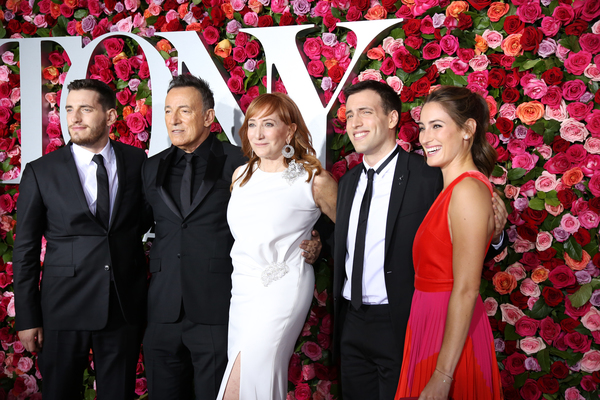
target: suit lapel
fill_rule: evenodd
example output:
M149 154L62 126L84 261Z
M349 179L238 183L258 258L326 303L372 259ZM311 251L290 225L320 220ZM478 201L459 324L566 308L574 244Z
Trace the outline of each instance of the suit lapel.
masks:
M190 207L188 213L183 217L185 218L195 210L214 186L216 182L222 175L223 167L227 158L223 151L223 147L221 142L217 138L213 138L207 164L205 175L200 187L197 192Z
M395 230L395 226L402 204L409 177L408 162L409 159L408 154L401 150L398 154L398 157L391 190L386 226L385 254L387 254L391 240L392 234Z
M110 225L109 229L114 224L118 211L119 206L122 202L122 198L126 181L125 173L126 171L124 163L124 158L121 149L118 145L115 145L116 142L111 140L111 145L114 151L117 166L118 186L117 192L110 220Z
M171 165L172 159L176 152L176 146L171 146L171 147L164 157L160 159L157 172L156 184L157 190L159 194L169 209L179 217L183 219L183 217L178 207L171 197L164 188L164 184L166 176L170 169Z
M92 220L100 226L101 226L99 222L91 212L85 196L75 161L73 156L71 147L73 143L69 142L69 144L61 149L56 151L63 151L64 163L71 179L73 183L73 189L75 192L79 201L80 207L82 207L86 215Z

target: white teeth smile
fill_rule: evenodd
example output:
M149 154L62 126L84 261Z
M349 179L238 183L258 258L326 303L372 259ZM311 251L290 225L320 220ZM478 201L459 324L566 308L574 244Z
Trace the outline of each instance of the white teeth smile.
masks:
M432 155L436 153L440 150L441 150L441 146L437 146L435 147L431 147L426 149L427 155Z
M358 139L363 137L368 133L366 132L358 132L360 133L355 133L354 136L357 140Z

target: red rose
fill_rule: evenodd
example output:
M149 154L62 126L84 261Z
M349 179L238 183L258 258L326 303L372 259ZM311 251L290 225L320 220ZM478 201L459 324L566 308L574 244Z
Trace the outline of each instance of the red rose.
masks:
M175 10L178 8L178 4L177 1L173 0L166 0L163 6L164 11Z
M384 59L380 68L381 73L382 73L386 75L395 75L396 71L396 66L393 61L391 57L388 57Z
M600 213L600 197L593 197L593 198L589 200L588 205L591 210L597 213Z
M497 66L501 65L501 62L503 55L496 53L494 53L487 56L492 66Z
M543 393L552 394L558 392L559 388L559 384L558 380L551 375L547 374L549 375L545 375L538 379L538 385L542 391Z
M575 332L574 331L574 329L578 327L580 325L580 321L570 317L568 317L560 321L561 328L565 331L569 333Z
M582 246L584 246L591 242L591 237L588 231L582 228L580 228L577 232L573 234L574 237L577 242L578 243Z
M537 52L540 44L544 37L543 33L532 26L527 26L524 31L521 37L520 41L521 45L525 51L532 51L535 55Z
M505 369L513 375L517 375L525 372L526 370L524 365L525 359L528 357L524 354L520 353L513 353L506 358L503 362L505 366Z
M512 121L507 118L503 117L499 117L496 121L495 127L496 125L496 127L504 137L508 138L512 132L514 125L513 121Z
M23 33L27 35L33 35L37 31L37 27L29 22L25 21L26 22L23 22L21 26L22 30Z
M439 74L437 66L435 64L426 69L426 73L425 78L429 80L432 83L436 81L436 80L439 76Z
M549 213L545 210L534 210L528 207L527 207L521 215L522 218L526 221L534 225L539 225L545 220Z
M124 81L128 81L132 72L132 70L128 60L124 59L118 61L115 65L115 72L118 78Z
M328 70L328 74L331 78L333 82L338 83L341 81L345 72L343 68L337 64Z
M242 78L238 76L234 76L232 75L227 82L228 87L232 93L239 94L244 94L245 91L244 86L244 82Z
M12 89L8 83L6 82L1 82L0 85L0 98L8 98L10 95Z
M346 173L347 169L347 163L345 159L342 159L334 163L332 167L331 172L334 178L339 183L339 179Z
M512 87L505 87L502 93L502 101L506 103L514 103L518 101L520 97L520 94L518 90Z
M306 383L301 383L297 385L296 386L294 393L296 400L309 400L311 397L311 390L308 384Z
M414 93L408 86L404 86L401 93L401 102L405 103L414 101L415 95L414 97Z
M355 6L351 6L347 13L346 18L349 21L357 21L362 19L362 12Z
M504 22L503 27L506 32L508 35L512 34L517 33L523 30L525 25L523 21L520 20L518 16L514 15L510 15L512 16L507 16Z
M545 317L540 323L540 335L548 344L552 344L553 341L558 338L561 331L560 325L554 321L551 317Z
M573 203L573 202L577 200L577 196L573 191L572 189L568 188L569 189L565 189L558 191L557 196L559 200L565 209L570 209Z
M398 138L406 142L412 142L418 139L419 129L418 125L414 122L408 122L410 123L403 124L400 128L399 135L398 133Z
M414 57L412 54L408 53L404 54L401 58L401 67L405 72L410 73L414 72L418 67L420 63L418 58Z
M6 213L10 213L14 210L15 203L10 194L5 193L5 194L0 195L0 209L4 210Z
M472 5L476 10L480 11L490 5L492 1L490 0L468 0L468 3Z
M488 81L491 86L495 88L499 88L505 85L506 81L506 72L503 70L498 68L494 68L490 70L488 77Z
M473 26L472 16L462 13L458 15L458 22L457 29L465 31Z
M516 291L511 292L510 297L511 303L517 307L521 309L526 309L529 298L521 293L519 290L514 290Z
M300 358L297 354L293 354L290 360L288 372L288 380L296 386L302 381L302 366Z
M291 14L292 13L286 12L283 14L282 14L280 19L279 26L288 26L294 24L295 20Z
M395 5L396 2L393 0L383 0L382 3L383 7L390 13L394 13L397 11L397 7Z
M225 15L221 8L217 7L213 7L210 14L211 14L211 18L213 22L213 26L214 25L218 27L222 25L225 19Z
M203 36L207 43L211 45L217 43L219 39L219 31L213 26L208 26L203 32Z
M521 400L521 397L518 390L516 388L512 387L506 387L508 388L503 388L503 393L505 400Z
M569 333L565 336L565 343L575 352L585 353L590 350L591 344L591 339L585 335L579 332L574 331Z
M524 224L517 227L517 232L522 238L531 242L535 242L537 237L538 231L537 227L534 225L527 223Z
M123 39L111 37L103 41L103 44L108 55L108 57L112 58L119 54L123 51L124 43Z
M600 104L600 91L597 91L594 97L594 101L598 104Z
M246 54L247 54L249 58L256 58L258 55L260 51L260 45L257 40L253 40L246 43L245 48Z
M331 11L330 11L324 16L323 20L323 24L329 29L329 32L331 32L335 29L337 24L340 20L332 15Z
M552 67L552 68L542 73L541 78L543 80L548 84L546 85L558 85L562 82L563 78L563 74L562 70L557 67Z
M21 26L19 22L15 19L11 19L7 25L7 29L9 32L16 33L20 33L21 31Z
M580 19L576 19L573 23L565 27L565 34L568 35L579 36L588 29L588 23Z
M325 366L321 363L314 363L315 376L320 380L328 380L331 374L329 370L330 368Z
M569 373L569 369L563 361L556 361L551 365L550 370L551 374L558 379L563 379L567 377Z
M404 23L403 27L404 31L407 36L414 35L420 35L420 29L421 21L418 19L409 19Z
M351 0L351 5L356 7L357 8L361 11L365 11L369 8L370 4L370 1L366 0Z
M273 20L271 16L269 15L263 15L258 18L258 27L266 27L273 26Z
M430 82L426 77L422 77L411 85L411 89L415 94L416 97L420 97L428 95L431 86Z
M552 287L544 287L542 291L542 295L546 304L551 307L555 307L562 303L564 299L563 293L559 290Z
M227 71L230 71L237 66L237 64L230 55L223 60L223 62L224 66Z
M536 381L532 379L527 379L524 384L519 391L523 399L524 400L536 400L540 398L542 394L540 389L538 386Z
M554 140L552 144L552 148L555 153L559 153L564 152L569 148L571 144L565 140L557 136Z

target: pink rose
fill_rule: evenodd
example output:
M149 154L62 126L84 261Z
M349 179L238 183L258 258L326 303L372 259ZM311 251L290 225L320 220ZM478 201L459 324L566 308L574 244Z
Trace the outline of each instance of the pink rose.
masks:
M584 75L588 78L595 82L600 81L600 67L596 64L589 64L585 69L584 71Z
M34 364L32 359L27 357L21 357L18 362L17 367L18 369L24 373L26 373L32 368Z
M452 35L445 35L440 41L440 45L442 50L447 54L450 55L454 54L458 49L459 47L459 43L458 38Z
M527 337L519 341L519 346L522 351L529 355L534 354L546 348L546 345L540 337Z
M576 53L570 52L564 64L567 72L576 75L582 75L585 69L590 63L592 59L592 54L587 51L583 50Z
M302 366L302 377L304 381L308 381L314 378L315 376L314 364L307 364Z
M117 62L114 66L115 68L115 72L118 78L124 81L128 81L132 73L133 72L129 63L126 59L122 59Z
M553 108L557 108L561 103L563 93L562 93L561 89L557 86L550 86L547 90L545 94L541 99L541 102L545 105L549 106Z
M502 321L507 323L511 325L515 325L517 321L521 318L525 316L522 310L515 306L507 303L500 304L500 306L502 317Z
M600 52L600 35L592 33L583 33L579 39L579 43L582 49L583 50L593 54Z
M245 91L244 86L243 78L240 78L242 77L236 75L232 75L227 82L228 87L232 93L239 94L244 94Z
M579 102L573 102L567 105L567 110L571 118L576 119L574 120L580 121L584 119L592 110L594 106L593 101L586 104Z
M536 247L538 251L542 251L546 250L551 247L552 243L553 237L550 233L545 231L542 231L538 233L536 241Z
M503 37L501 33L497 31L486 29L482 35L482 36L487 43L490 48L494 48L495 49L499 47L502 43Z
M600 154L600 138L591 137L586 140L586 141L584 145L584 148L588 153L593 154ZM588 127L589 129L589 124Z
M551 37L555 36L558 32L561 26L561 22L558 20L552 17L547 16L542 18L542 20L540 29L545 36L550 37Z
M564 139L572 143L578 141L583 142L589 133L584 124L572 118L568 118L561 123L560 132L560 136Z
M565 82L562 87L564 99L568 101L578 101L585 92L587 88L584 82L578 79L576 79Z
M499 117L507 118L508 119L512 121L512 120L516 119L516 107L514 104L510 103L504 103L500 108L499 113Z
M127 126L128 126L132 133L139 133L145 130L148 125L147 121L142 114L138 112L133 113L128 115L126 119Z
M516 333L523 337L535 335L539 326L540 322L527 316L524 316L515 323L515 327Z
M318 361L321 359L322 355L322 351L321 347L317 344L313 342L307 341L302 345L301 350L307 357L314 361Z
M358 80L362 82L363 81L370 80L381 81L382 77L379 71L377 70L372 69L368 69L363 71L358 75Z
M440 45L439 45L435 42L430 42L423 47L423 58L427 60L437 59L440 57L442 49Z
M487 297L483 303L486 311L486 314L491 317L495 315L497 311L498 306L498 302L492 297Z
M469 64L474 71L481 71L486 70L489 64L489 60L485 54L481 54L481 55L474 56L469 62Z
M544 117L544 119L549 120L555 120L561 122L568 118L568 114L566 108L566 104L564 100L561 100L560 104L556 109L550 106L546 106Z
M522 22L529 23L533 23L543 15L539 3L531 2L517 7L517 15Z
M534 79L530 79L524 87L524 94L528 96L533 99L540 99L547 93L548 89L546 83L542 80Z
M578 214L578 220L584 229L593 229L598 227L600 220L599 216L593 211L588 209Z
M578 389L574 387L569 387L569 388L565 390L565 400L585 400L585 399L580 393Z
M528 153L524 153L516 156L513 158L513 162L512 167L515 168L524 168L528 172L534 168L539 158L537 155L532 154Z
M543 144L545 145L538 146L535 148L545 160L547 160L551 157L552 153L552 149L550 146Z
M521 293L526 296L531 297L538 297L541 295L541 291L538 285L530 278L525 278L521 284L520 289ZM527 335L521 335L524 336L529 336L533 334L529 334Z
M552 283L556 289L561 289L572 285L576 283L576 278L573 271L565 265L561 265L552 270L549 274L549 279Z
M586 352L580 362L581 370L585 372L592 373L600 370L600 351L596 350L591 350Z
M391 76L386 79L386 82L399 96L404 86L402 81L401 81L399 77L395 76Z
M313 60L317 60L321 58L321 53L322 41L320 37L315 38L307 38L303 46L303 49L305 53L309 58Z
M544 192L549 192L556 189L558 182L556 179L556 175L552 174L547 171L543 171L541 176L537 178L535 182L535 186L536 190Z
M593 332L594 331L600 331L600 313L595 307L591 307L589 311L581 318L581 322L584 326L586 328Z
M243 18L244 23L249 26L257 27L258 25L258 14L256 13L251 11L251 12L246 13Z
M447 70L446 69L450 68L452 64L457 58L455 57L444 57L434 61L434 64L437 68L439 73L443 73Z
M516 262L508 267L505 271L515 277L516 280L519 281L523 279L527 276L527 274L522 264L518 262Z

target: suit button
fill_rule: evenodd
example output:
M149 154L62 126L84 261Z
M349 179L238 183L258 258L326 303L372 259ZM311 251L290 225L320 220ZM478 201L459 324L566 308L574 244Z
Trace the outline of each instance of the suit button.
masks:
M187 226L187 223L183 223L182 226L183 229L187 228L188 224Z
M106 270L104 271L109 271L110 270L110 266L109 265L105 265L104 269Z
M177 257L178 259L181 258L180 254L177 254Z

